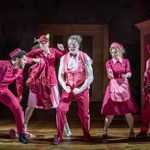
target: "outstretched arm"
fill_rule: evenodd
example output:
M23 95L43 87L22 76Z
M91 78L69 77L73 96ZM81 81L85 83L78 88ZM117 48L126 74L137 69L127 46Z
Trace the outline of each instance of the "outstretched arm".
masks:
M29 64L33 63L37 63L40 62L40 58L36 58L36 54L41 50L39 49L35 49L30 51L26 54L27 58L27 63Z
M65 54L67 53L67 50L65 49L63 44L57 44L57 48L59 49L55 49L56 58L59 59Z

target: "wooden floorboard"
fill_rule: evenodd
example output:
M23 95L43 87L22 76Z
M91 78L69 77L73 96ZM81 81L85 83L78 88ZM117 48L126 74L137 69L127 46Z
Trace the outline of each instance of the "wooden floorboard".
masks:
M71 138L67 138L64 134L64 142L59 145L55 146L51 144L56 133L55 121L34 121L30 122L29 127L29 131L35 135L35 137L31 138L30 139L31 143L27 145L22 144L18 142L18 139L11 139L8 135L8 130L15 127L14 121L8 120L0 120L0 150L4 150L2 149L9 150L85 150L138 150L149 150L150 148L150 138L140 141L141 140L136 140L130 141L127 139L129 130L125 121L114 121L111 126L109 130L109 138L107 141L103 141L101 136L102 134L103 121L92 121L91 124L91 128L90 132L93 138L93 141L89 143L85 142L84 142L81 128L78 120L69 120L69 122L73 135ZM140 132L139 131L139 123L136 123L135 130L136 133Z

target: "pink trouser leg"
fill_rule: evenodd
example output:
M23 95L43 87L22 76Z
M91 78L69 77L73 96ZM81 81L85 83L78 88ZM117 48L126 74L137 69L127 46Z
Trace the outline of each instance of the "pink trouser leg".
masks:
M22 108L19 103L17 99L12 93L10 90L6 89L4 93L1 95L0 96L0 102L1 102L9 108L13 113L15 117L16 124L18 133L23 134L24 132L24 114Z
M89 106L89 90L86 90L80 94L76 96L78 107L78 115L80 119L81 123L84 136L87 137L89 136L90 122Z
M68 92L63 91L61 96L61 100L57 108L56 119L58 133L57 136L58 138L62 139L63 129L64 131L64 125L66 118L66 113L68 112L71 101L71 97L72 98L71 94L66 93Z
M57 137L61 139L62 139L62 137L64 126L65 121L66 117L66 113L68 112L70 104L72 99L75 98L77 100L78 106L78 115L80 119L83 131L84 136L89 136L90 117L89 114L89 101L88 90L86 90L80 94L76 95L69 93L71 94L69 94L64 91L62 93L60 104L58 105L56 117L57 123L58 134Z
M150 121L150 101L146 101L144 105L142 116L141 121L142 122L141 125L141 132L148 132Z

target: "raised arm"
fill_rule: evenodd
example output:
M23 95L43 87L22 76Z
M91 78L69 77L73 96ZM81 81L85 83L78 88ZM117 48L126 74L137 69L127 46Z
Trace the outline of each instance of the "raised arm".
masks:
M64 47L63 44L57 44L57 48L59 49L55 49L55 54L57 59L60 59L63 55L67 53L67 51Z

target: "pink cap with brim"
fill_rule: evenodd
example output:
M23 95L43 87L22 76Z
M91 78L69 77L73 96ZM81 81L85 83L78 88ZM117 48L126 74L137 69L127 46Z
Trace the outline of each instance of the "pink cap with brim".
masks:
M120 43L116 42L113 42L110 47L110 48L115 47L116 48L123 49L123 47Z
M39 42L48 42L48 40L45 35L41 35L39 38Z
M21 52L21 49L20 48L16 48L16 49L12 51L9 55L10 58L12 58L20 52Z

